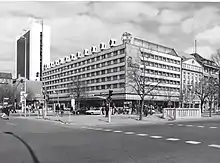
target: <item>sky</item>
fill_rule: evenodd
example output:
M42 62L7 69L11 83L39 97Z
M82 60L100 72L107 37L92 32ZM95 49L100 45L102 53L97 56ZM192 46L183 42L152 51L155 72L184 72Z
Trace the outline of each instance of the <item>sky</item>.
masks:
M61 57L67 56L78 51L82 51L86 48L90 49L93 45L98 46L100 42L108 43L109 39L114 38L117 40L117 44L121 44L121 37L122 33L127 32L131 33L135 37L141 38L146 40L152 42L173 48L178 52L193 53L193 48L194 40L197 39L197 52L209 60L211 54L215 53L216 49L220 48L220 3L178 2L128 2L94 2L60 1L53 2L31 1L29 2L0 2L0 64L0 72L8 72L15 73L15 39L30 23L32 17L40 17L44 19L44 23L51 27L51 62Z

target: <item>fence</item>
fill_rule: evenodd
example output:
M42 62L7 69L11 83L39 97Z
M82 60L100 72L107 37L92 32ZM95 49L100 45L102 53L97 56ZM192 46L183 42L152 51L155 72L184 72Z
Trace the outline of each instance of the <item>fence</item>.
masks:
M201 112L200 108L164 108L163 111L163 118L168 119L174 120L178 119L182 119L185 118L183 119L194 118L200 118L201 116Z

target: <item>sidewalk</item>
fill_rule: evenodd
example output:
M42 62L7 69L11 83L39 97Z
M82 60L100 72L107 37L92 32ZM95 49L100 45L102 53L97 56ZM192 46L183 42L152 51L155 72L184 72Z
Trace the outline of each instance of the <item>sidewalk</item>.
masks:
M141 121L138 120L139 116L137 115L112 115L111 117L111 121L109 124L108 119L109 118L102 116L104 115L73 115L67 116L69 115L64 115L63 117L59 117L59 122L56 116L49 116L48 115L46 119L41 118L43 117L34 116L20 117L18 118L23 118L31 120L35 120L48 121L55 123L68 124L66 125L77 126L104 126L120 126L129 125L158 124L163 124L173 122L186 122L199 121L216 120L220 120L220 115L214 115L211 117L203 116L202 118L190 119L182 119L171 121L159 117L163 114L156 114L146 117L143 116L143 120Z

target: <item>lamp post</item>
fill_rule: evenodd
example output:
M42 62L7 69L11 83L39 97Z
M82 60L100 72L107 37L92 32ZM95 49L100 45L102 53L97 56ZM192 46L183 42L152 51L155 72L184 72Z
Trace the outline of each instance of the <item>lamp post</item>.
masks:
M24 98L25 96L24 100L25 114L25 118L26 116L26 76L27 78L26 71L27 66L27 62L26 58L27 60L26 55L26 37L22 36L19 38L24 39L25 43L24 47L25 51L24 49L25 57L25 73L24 78L25 76L24 83L24 91L25 93Z

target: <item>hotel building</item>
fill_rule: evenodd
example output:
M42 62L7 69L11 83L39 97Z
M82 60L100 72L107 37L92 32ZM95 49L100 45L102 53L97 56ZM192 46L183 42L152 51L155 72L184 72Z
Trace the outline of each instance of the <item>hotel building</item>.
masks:
M38 23L32 23L30 27L23 33L19 36L16 38L15 49L15 59L16 57L15 66L16 78L23 77L25 77L25 59L26 61L26 76L28 80L39 81L40 79L40 74L42 65L50 63L50 30L51 30L49 26L40 24Z
M100 43L99 49L95 46L91 47L91 50L86 49L82 52L78 52L52 62L48 65L44 65L43 78L43 85L49 95L51 101L55 102L58 100L61 102L69 103L71 99L70 94L72 93L70 88L71 88L73 81L79 79L84 88L86 94L83 100L92 105L100 101L98 96L107 96L109 89L113 90L113 94L112 99L117 106L121 105L126 101L136 102L140 99L136 92L133 91L128 85L128 74L130 69L129 66L130 59L140 65L140 69L143 73L143 61L145 61L145 72L146 81L150 81L152 83L159 83L152 92L152 93L147 96L145 100L154 101L159 104L169 100L179 103L181 64L181 58L176 53L174 49L153 43L137 38L133 38L131 34L125 32L122 36L122 43L116 46L116 40L112 39L109 41L109 45L108 49L105 43Z

